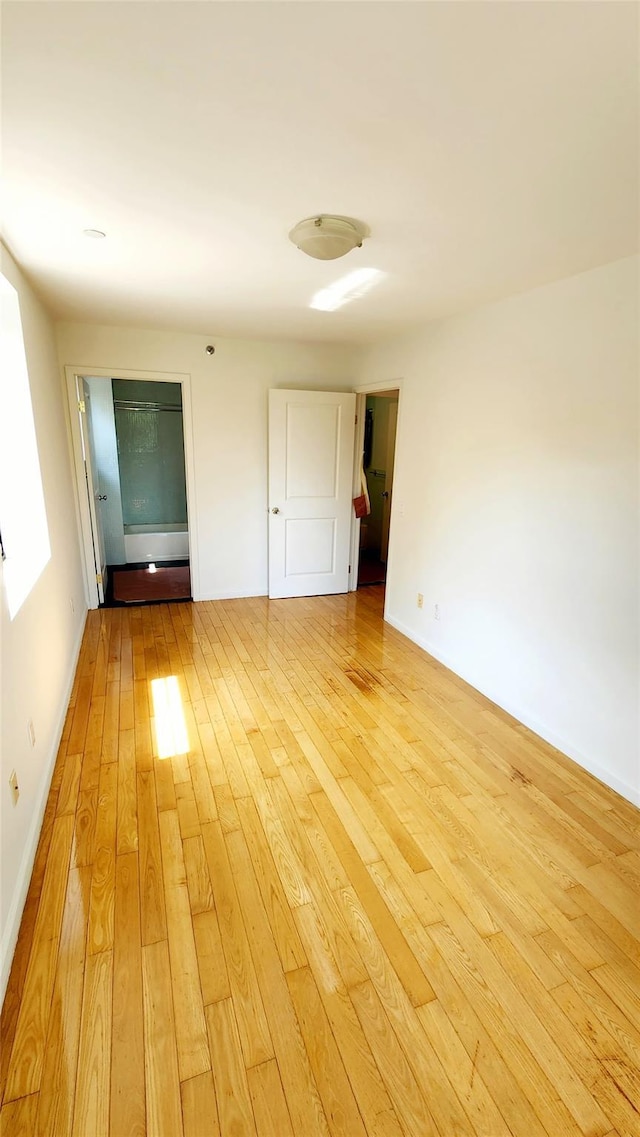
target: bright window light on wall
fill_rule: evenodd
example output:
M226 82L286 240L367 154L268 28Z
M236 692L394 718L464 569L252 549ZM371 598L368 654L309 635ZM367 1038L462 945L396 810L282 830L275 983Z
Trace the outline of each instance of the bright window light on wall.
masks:
M10 616L12 620L33 587L51 556L50 544L22 328L18 295L12 285L0 274L0 377L3 412L0 436L0 523L3 551L3 580Z
M309 304L311 308L324 311L332 311L336 310L345 304L361 297L384 278L387 274L381 270L373 268L360 268L348 274L332 284L316 293Z
M154 722L158 758L164 759L189 752L189 741L177 676L168 677L151 680L151 688L154 712Z

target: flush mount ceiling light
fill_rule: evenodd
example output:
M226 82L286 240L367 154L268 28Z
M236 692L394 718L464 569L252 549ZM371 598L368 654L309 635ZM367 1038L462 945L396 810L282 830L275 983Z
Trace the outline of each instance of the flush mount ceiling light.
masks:
M345 255L353 249L362 245L363 239L369 235L368 227L353 218L321 214L302 220L289 232L289 238L299 249L315 259L326 260L336 259Z
M102 231L95 229L88 228L83 230L83 235L88 238L95 239L102 239L106 237L106 233Z

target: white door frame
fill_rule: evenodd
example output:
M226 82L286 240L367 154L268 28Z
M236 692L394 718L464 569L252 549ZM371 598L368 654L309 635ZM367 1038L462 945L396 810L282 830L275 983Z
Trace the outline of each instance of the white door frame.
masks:
M98 587L95 578L95 563L90 513L87 491L78 409L77 378L99 377L142 381L180 383L182 392L183 429L191 586L193 600L199 599L199 567L196 516L196 501L191 388L191 376L186 373L153 372L130 369L66 365L65 370L68 413L68 423L74 479L75 501L85 579L85 596L89 610L99 607Z
M91 526L91 533L95 571L91 579L96 579L98 602L103 604L107 585L106 554L101 512L96 505L96 489L100 487L97 471L94 467L93 438L93 424L91 418L91 394L89 385L81 376L75 376L79 413L77 417L84 446L84 456L85 478Z
M398 448L397 443L400 433L403 378L397 378L387 381L377 381L353 387L356 397L356 410L357 420L354 451L354 469L353 492L354 497L361 493L361 464L364 441L366 395L378 395L398 390L398 414L396 430L396 445L394 461L394 471L397 461ZM358 586L360 519L354 516L352 523L350 564L351 568L349 591L356 591ZM393 501L392 498L387 566L387 579L393 562L392 539ZM387 596L385 592L385 614L387 605Z

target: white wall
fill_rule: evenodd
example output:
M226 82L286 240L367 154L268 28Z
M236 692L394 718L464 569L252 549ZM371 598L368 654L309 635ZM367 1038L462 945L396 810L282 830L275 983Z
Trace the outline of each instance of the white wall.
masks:
M0 797L1 898L0 999L3 997L31 872L45 804L67 706L86 612L75 516L61 386L52 322L7 252L0 246L2 272L18 291L52 555L35 586L11 622L3 589L0 601L1 657ZM14 807L8 787L9 774L16 768L21 794ZM27 735L27 720L33 721L37 743L32 750ZM1 384L11 382L11 375L2 374Z
M61 323L57 327L59 362L90 374L92 368L190 374L191 386L196 494L195 511L189 518L190 529L197 528L199 593L194 600L266 594L267 590L267 392L270 387L301 387L342 390L352 390L357 352L346 348L229 340L189 334ZM204 350L209 341L216 345L215 355L209 357Z
M403 380L395 480L387 607L388 619L465 679L631 800L640 803L638 740L638 425L637 260L632 257L447 321L369 351L359 382ZM417 592L425 594L424 610L416 608Z

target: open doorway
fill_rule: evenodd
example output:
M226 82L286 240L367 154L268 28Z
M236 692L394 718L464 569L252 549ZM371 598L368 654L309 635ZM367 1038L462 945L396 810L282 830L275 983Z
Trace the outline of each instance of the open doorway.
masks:
M87 375L75 376L78 399L78 424L83 476L78 478L80 499L86 486L86 511L79 502L84 531L88 514L89 533L84 535L89 583L94 566L98 605L110 607L191 599L191 586L182 383Z
M362 458L362 467L368 502L368 513L360 520L357 586L386 583L390 523L393 488L393 479L398 413L399 391L394 389L386 391L367 394L365 398Z

